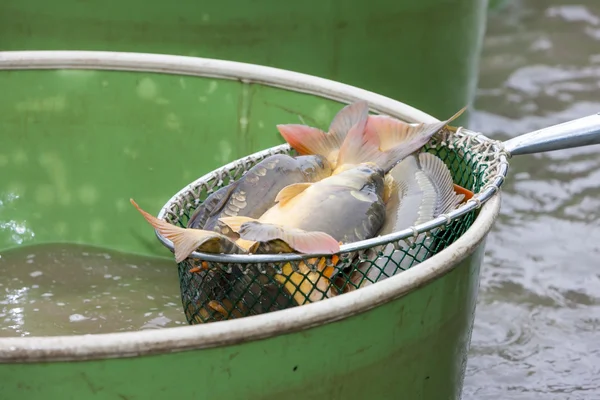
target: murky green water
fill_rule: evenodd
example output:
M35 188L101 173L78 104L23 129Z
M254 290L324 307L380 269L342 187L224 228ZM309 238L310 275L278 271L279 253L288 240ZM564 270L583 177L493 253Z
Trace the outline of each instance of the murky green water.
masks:
M0 336L15 336L64 335L129 331L187 325L181 306L176 268L175 264L169 260L144 257L98 249L94 247L68 244L34 246L3 252L0 259Z
M520 156L512 159L510 177L504 186L501 215L488 239L486 260L483 266L481 287L463 396L464 400L557 400L600 399L600 165L599 146L531 156ZM480 68L479 92L469 127L503 140L533 130L600 111L600 2L596 0L511 0L504 9L490 16Z

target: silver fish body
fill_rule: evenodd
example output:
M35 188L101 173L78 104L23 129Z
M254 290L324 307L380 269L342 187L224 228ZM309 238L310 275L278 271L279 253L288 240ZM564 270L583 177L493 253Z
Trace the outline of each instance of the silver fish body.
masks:
M385 205L382 198L384 189L384 173L382 169L371 163L366 163L302 188L302 191L288 201L276 205L263 214L259 220L260 223L275 224L308 232L324 232L340 242L346 243L366 239L374 236L381 228L385 219Z
M211 194L201 206L192 215L188 224L188 228L211 230L227 235L232 234L228 227L219 222L219 218L242 216L254 218L259 217L274 205L275 199L280 190L289 185L296 183L315 182L331 175L331 168L325 157L313 155L293 157L281 154L277 154L269 157L256 164L239 179Z

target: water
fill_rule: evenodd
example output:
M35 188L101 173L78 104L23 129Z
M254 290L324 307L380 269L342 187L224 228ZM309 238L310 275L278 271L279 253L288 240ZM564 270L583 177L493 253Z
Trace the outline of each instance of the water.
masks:
M489 237L463 396L465 400L600 399L600 168L599 146L538 155L513 158L509 178L504 186L501 215ZM593 0L573 2L553 0L512 0L506 7L490 16L480 67L479 91L469 126L502 140L533 130L600 111L600 2Z
M120 253L92 247L72 244L52 244L26 247L1 253L0 266L0 337L20 336L61 335L119 332L187 325L181 305L176 267L172 261Z

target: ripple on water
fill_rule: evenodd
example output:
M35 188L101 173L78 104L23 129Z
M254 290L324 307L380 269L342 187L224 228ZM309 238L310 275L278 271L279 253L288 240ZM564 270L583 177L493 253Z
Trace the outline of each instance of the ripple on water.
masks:
M600 277L597 267L600 256L600 148L596 146L511 158L509 177L504 185L501 214L488 238L485 261L481 272L481 286L463 395L465 400L546 400L586 400L600 398ZM517 135L598 112L600 84L600 1L582 0L574 4L557 0L508 2L504 10L490 16L482 55L478 94L469 127L501 140L506 140Z

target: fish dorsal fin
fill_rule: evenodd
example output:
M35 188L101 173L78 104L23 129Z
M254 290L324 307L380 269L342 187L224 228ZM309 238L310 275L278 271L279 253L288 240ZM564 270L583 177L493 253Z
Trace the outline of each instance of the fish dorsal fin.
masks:
M379 137L371 131L370 133L366 131L366 123L365 128L361 130L358 126L353 127L348 133L343 142L340 149L336 165L337 173L349 165L355 165L366 162L373 162L379 165L384 153L379 149L380 145Z
M433 217L435 218L441 214L444 214L454 209L463 199L464 195L455 193L454 184L450 171L444 162L438 157L430 153L421 153L419 156L419 162L423 171L431 181L433 186L436 190L437 198Z
M336 142L338 148L341 146L345 138L352 128L356 125L358 129L364 129L368 116L369 107L367 101L359 101L346 106L339 111L333 119L329 128L329 134Z
M196 250L213 253L222 253L229 249L236 249L237 247L230 239L216 232L197 229L183 228L174 225L153 216L140 208L134 200L130 199L131 204L137 209L148 222L166 238L172 241L174 248L174 254L177 263L181 262Z
M323 232L310 232L295 228L291 228L274 224L262 223L256 220L242 224L239 232L241 239L262 242L266 242L279 239L284 242L296 251L302 253L331 254L339 251L340 247L339 242L329 235Z
M240 229L242 224L243 224L247 222L255 221L255 219L253 218L241 216L235 216L233 217L223 217L219 218L219 221L226 225L234 232L239 234Z
M283 206L287 203L292 199L301 193L312 185L312 183L294 183L296 184L291 184L287 186L280 190L276 197L275 202L282 206Z

